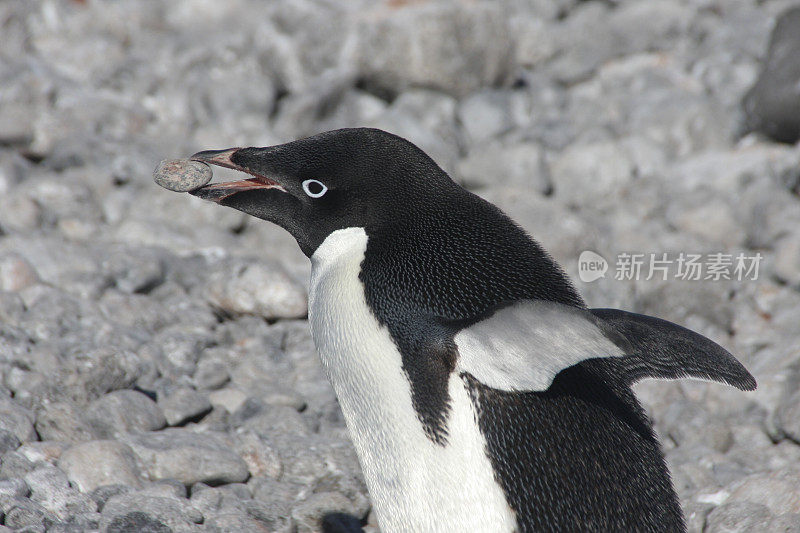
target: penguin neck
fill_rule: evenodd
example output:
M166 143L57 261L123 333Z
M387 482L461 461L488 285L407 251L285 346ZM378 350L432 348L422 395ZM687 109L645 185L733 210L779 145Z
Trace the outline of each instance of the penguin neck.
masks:
M415 203L404 214L373 228L365 228L369 238L361 273L368 301L382 323L390 323L401 307L407 312L459 321L475 318L498 306L523 299L539 299L580 307L586 306L566 275L550 256L524 231L496 207L473 194L459 188L456 194L448 194L438 199Z

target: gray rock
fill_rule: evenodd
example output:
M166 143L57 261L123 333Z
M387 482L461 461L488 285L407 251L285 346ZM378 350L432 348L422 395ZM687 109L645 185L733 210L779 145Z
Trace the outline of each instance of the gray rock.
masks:
M292 517L287 514L275 514L273 506L265 503L253 500L248 500L243 503L243 506L248 515L266 526L272 531L285 533L289 533L296 530L296 525Z
M212 170L208 165L202 162L184 159L176 160L164 160L160 162L154 171L154 180L156 184L169 190L177 192L185 192L193 190L203 186L210 182L212 178Z
M158 406L162 409L168 425L173 426L180 425L192 419L198 418L211 411L212 407L207 394L188 388L181 388L174 391L163 399L159 398Z
M733 532L752 533L764 531L765 525L769 523L772 517L769 510L766 506L749 502L735 502L725 504L712 510L707 517L704 532L713 533Z
M729 424L715 416L711 416L706 410L692 403L684 402L680 403L674 402L661 414L660 423L669 436L677 445L689 447L697 445L704 445L723 453L729 450L733 443L733 436Z
M130 486L117 484L115 485L106 485L100 486L93 490L89 495L91 499L95 502L99 511L101 511L109 499L120 494L127 494L135 491L135 489Z
M5 515L4 522L6 526L18 531L24 528L41 528L40 531L45 531L45 528L57 522L57 518L40 504L29 499L4 497L0 499L0 509Z
M160 479L149 484L141 491L144 493L160 496L184 499L188 497L187 488L182 482L174 479Z
M384 113L365 123L365 125L378 128L393 133L409 140L421 148L446 170L452 170L460 153L461 136L457 126L457 102L453 97L433 90L415 89L403 93L394 100Z
M108 279L112 280L116 288L124 293L147 293L165 281L167 266L170 257L162 250L149 248L126 246L118 246L111 249L108 257L104 258L100 265L101 271Z
M211 487L202 483L199 483L192 486L190 500L191 504L205 516L209 517L214 515L219 511L222 506L223 500L223 494L221 490Z
M22 478L26 474L35 468L34 464L25 457L16 451L6 453L0 457L0 479L7 479Z
M253 500L258 506L249 506L247 510L248 514L269 525L276 530L290 530L295 526L291 511L296 502L306 495L309 489L300 485L282 482L267 478L253 478L249 484L253 489Z
M171 531L191 531L195 524L201 522L204 517L186 501L175 498L155 496L143 493L133 493L114 496L109 499L103 509L100 527L102 531L131 531L134 527L152 531L164 532Z
M0 290L0 318L2 318L3 322L9 325L14 324L18 324L25 312L25 304L21 297L17 294Z
M91 492L100 487L111 485L120 485L138 488L142 486L141 475L132 450L126 445L117 441L102 440L83 443L73 446L63 453L57 465L65 472L71 484L83 492Z
M254 314L269 319L303 317L307 312L307 303L304 289L291 279L280 265L253 261L246 261L226 265L212 274L208 286L204 290L211 304L230 314Z
M51 493L60 489L65 489L69 487L69 481L63 471L53 466L47 465L42 465L25 475L24 480L30 488L34 495Z
M39 503L60 520L65 520L74 515L79 514L92 513L96 511L96 503L86 495L79 492L70 487L66 475L58 468L51 466L42 466L32 471L25 476L25 480L31 490L31 499Z
M743 102L745 117L744 129L748 131L759 131L779 142L794 143L800 138L800 94L797 87L800 82L800 66L796 60L800 52L800 8L794 7L781 14L773 31L765 60L757 82L745 96Z
M230 378L227 366L223 360L211 357L205 357L198 362L193 378L195 384L198 389L211 390L220 389Z
M774 272L777 278L783 282L793 286L800 286L800 235L796 234L786 235L775 243L775 255L773 263Z
M147 346L148 350L155 362L161 375L175 378L179 376L187 376L193 374L196 368L196 364L203 349L213 342L213 338L205 331L201 330L195 326L188 326L176 325L160 331Z
M160 520L155 518L148 514L140 511L132 511L127 513L118 515L109 520L105 530L108 533L123 533L131 531L140 531L148 533L172 533L173 529Z
M17 451L34 463L41 462L54 463L69 446L67 442L53 441L39 441L27 443L19 448Z
M27 496L30 494L30 490L26 482L22 479L16 478L18 479L6 479L0 480L0 496L8 496L14 498L22 498Z
M89 512L87 513L74 514L64 521L48 528L48 533L72 533L76 531L98 531L101 518L100 512Z
M562 53L553 63L551 67L557 79L563 83L574 83L591 77L599 66L614 58L627 54L647 51L670 46L670 41L688 27L691 21L691 9L682 9L668 1L660 0L643 4L632 3L620 5L619 9L612 10L601 4L586 3L571 12L556 35L566 42L561 43Z
M247 464L250 475L254 477L269 477L277 480L281 475L283 466L280 458L277 452L270 446L268 442L260 438L254 432L245 432L238 435L236 440L235 449Z
M152 480L174 478L189 486L198 482L217 484L245 481L248 476L247 464L240 458L220 436L210 433L197 433L183 429L172 428L157 432L126 435L120 439L130 446L139 458L144 469Z
M223 498L232 497L241 500L248 500L252 499L252 494L249 486L245 483L232 483L220 486L220 490L223 494Z
M36 440L36 432L34 428L34 416L32 412L10 399L0 397L0 428L13 433L20 441L24 442Z
M87 408L84 417L96 437L105 438L113 437L122 433L151 431L161 429L166 423L164 414L157 404L144 394L130 390L121 390L107 394L91 403Z
M515 63L526 68L532 68L551 58L558 50L556 27L542 19L538 11L534 14L512 18L508 21L513 29L516 42L515 51Z
M241 390L246 391L250 397L256 398L261 402L268 405L292 407L300 412L306 407L306 403L302 395L293 387L289 387L276 380L276 376L280 375L279 366L261 356L249 355L242 359L231 373L232 384Z
M291 407L269 405L258 399L250 398L231 416L231 423L237 426L241 425L261 435L288 434L299 436L307 436L310 432L309 428L299 413Z
M800 487L796 482L798 478L798 472L796 468L788 468L781 471L756 473L734 483L730 489L731 493L731 501L746 501L766 506L773 514L796 513L800 512Z
M33 524L14 530L10 530L22 533L45 533L49 530L43 525L37 524ZM56 530L59 526L59 524L55 524L49 528L51 530Z
M599 142L581 146L573 145L566 149L551 163L550 170L556 196L562 201L570 205L589 206L615 197L633 179L634 165L624 150L614 143L606 142Z
M269 505L276 515L288 515L292 506L308 492L308 487L303 485L285 481L279 481L272 478L267 478L260 477L252 478L247 485L251 487L253 499Z
M236 412L245 402L248 398L247 394L236 388L231 387L227 387L213 392L209 394L209 400L214 407L219 407L224 409L231 413Z
M94 431L83 418L83 411L72 402L55 402L43 405L37 414L36 429L42 439L67 442L79 442L94 439Z
M683 232L693 234L714 244L720 244L728 249L741 246L746 236L746 232L739 222L737 215L728 202L720 198L698 195L697 201L687 202L677 208L669 207L666 212L668 222Z
M505 144L487 143L476 147L458 164L458 173L462 178L464 186L468 188L497 187L517 187L523 190L531 190L544 195L553 191L548 167L541 147L533 143Z
M800 532L800 514L794 513L788 513L775 516L769 524L769 531L776 531L784 533L795 533Z
M39 282L39 276L31 264L23 257L14 253L0 256L0 290L15 292L22 290Z
M475 4L453 4L445 2L432 2L423 4L388 5L375 9L369 18L364 18L358 30L360 58L360 71L369 84L392 94L413 87L432 87L457 96L462 96L482 86L500 84L509 76L514 56L513 43L507 22L499 5L481 3ZM460 35L470 35L470 39L461 39Z
M8 232L23 232L32 230L39 227L42 222L42 209L32 198L16 195L18 196L3 196L0 200L0 228Z
M479 92L472 95L461 101L458 112L459 119L467 140L472 146L502 135L515 126L510 107L510 98L507 91L496 90Z
M115 340L100 339L97 344L101 347L84 353L82 358L77 361L71 373L64 376L64 385L71 390L81 391L75 395L76 399L85 401L95 399L109 392L130 388L142 374L144 367L141 360L137 354L122 347L115 349L109 347ZM108 336L119 341L118 330ZM134 339L130 339L133 343L138 345Z
M778 427L782 432L796 443L800 443L800 392L796 390L784 396L776 412Z
M18 437L12 432L6 429L0 429L0 456L9 451L13 451L20 447L21 443Z
M323 524L330 515L339 513L344 514L348 513L351 509L351 504L343 495L333 492L320 492L312 495L308 498L295 506L292 511L292 517L296 523L298 532L309 533L322 530Z
M224 533L238 533L244 531L256 533L260 532L269 533L276 531L280 531L280 529L275 529L272 524L267 524L257 520L242 512L223 512L216 515L205 523L215 532Z

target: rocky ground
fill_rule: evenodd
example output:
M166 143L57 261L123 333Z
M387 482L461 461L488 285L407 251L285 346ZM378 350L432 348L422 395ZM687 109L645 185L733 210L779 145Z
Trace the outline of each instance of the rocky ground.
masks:
M756 393L700 382L645 382L636 387L661 436L691 531L800 531L800 148L773 126L792 110L777 109L772 92L741 102L759 77L775 20L793 2L730 0L589 1L562 0L436 1L231 0L131 1L4 0L0 5L0 505L0 531L294 531L376 529L366 490L333 393L320 368L305 322L307 261L282 229L153 185L151 174L158 161L210 148L271 144L338 127L366 125L390 130L419 144L461 183L507 210L565 266L591 306L622 308L667 318L704 333L735 353L759 380ZM621 252L763 254L757 279L692 281L680 279L616 280L616 258ZM578 279L578 257L583 250L596 251L611 263L605 277L589 283ZM791 97L794 79L768 70L762 92L785 80ZM797 68L799 54L782 62Z

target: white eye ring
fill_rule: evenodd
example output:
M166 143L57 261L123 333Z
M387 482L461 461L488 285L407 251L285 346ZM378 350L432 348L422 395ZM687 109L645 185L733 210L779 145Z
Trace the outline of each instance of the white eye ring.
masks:
M326 185L319 181L314 179L309 179L302 182L302 186L304 191L309 197L314 198L320 198L326 193L328 189ZM315 185L319 185L322 189L317 192L312 192L310 187Z

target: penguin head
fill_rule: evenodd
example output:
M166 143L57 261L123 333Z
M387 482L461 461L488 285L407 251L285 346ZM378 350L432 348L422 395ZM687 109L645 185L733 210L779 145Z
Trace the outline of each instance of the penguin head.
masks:
M404 139L377 129L355 128L336 130L276 146L203 151L194 155L191 159L244 172L252 177L238 181L210 184L190 192L195 196L235 209L279 225L292 234L306 255L310 256L328 235L336 230L351 227L361 227L374 230L402 219L407 219L428 200L455 196L464 191L420 149Z

